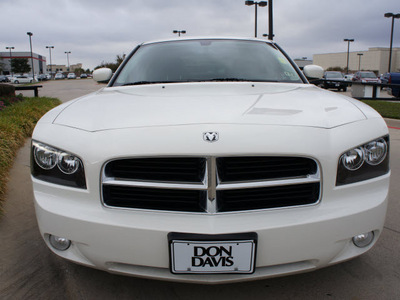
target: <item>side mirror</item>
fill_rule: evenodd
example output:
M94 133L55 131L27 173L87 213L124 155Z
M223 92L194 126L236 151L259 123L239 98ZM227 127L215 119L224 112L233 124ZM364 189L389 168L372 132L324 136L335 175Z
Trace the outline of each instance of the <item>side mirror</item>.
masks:
M309 79L322 79L324 74L324 70L322 67L315 65L308 65L304 67L303 72L305 76Z
M112 70L108 68L99 68L93 72L93 78L96 82L103 83L105 82L106 83L111 79L112 75Z

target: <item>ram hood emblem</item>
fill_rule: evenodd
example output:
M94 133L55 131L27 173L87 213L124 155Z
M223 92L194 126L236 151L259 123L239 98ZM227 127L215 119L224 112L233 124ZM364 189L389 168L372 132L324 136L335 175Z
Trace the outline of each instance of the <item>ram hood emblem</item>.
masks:
M215 142L219 140L219 133L217 132L205 132L204 131L203 136L204 141L211 142Z

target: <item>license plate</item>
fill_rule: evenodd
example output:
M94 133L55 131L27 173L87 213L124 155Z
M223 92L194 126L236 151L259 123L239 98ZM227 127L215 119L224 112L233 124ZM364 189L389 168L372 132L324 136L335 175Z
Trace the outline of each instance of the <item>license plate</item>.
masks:
M213 236L213 240L171 239L170 240L171 268L171 272L176 274L191 273L204 274L227 273L253 273L255 269L256 243L256 239L242 239L214 240L217 236ZM235 237L231 235L228 237Z

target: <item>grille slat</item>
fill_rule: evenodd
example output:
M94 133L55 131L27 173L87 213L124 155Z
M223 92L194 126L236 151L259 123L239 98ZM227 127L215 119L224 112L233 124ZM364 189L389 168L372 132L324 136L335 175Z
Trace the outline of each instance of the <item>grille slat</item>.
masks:
M254 189L232 190L217 192L218 204L218 211L222 212L247 210L252 209L262 209L295 206L310 204L315 203L319 197L319 183L308 184L288 187L278 187Z
M130 159L115 160L108 163L105 169L106 176L133 180L143 180L171 182L202 182L204 179L204 174L206 159L204 158L152 158Z
M214 211L219 212L230 212L307 205L318 203L321 188L317 163L313 159L298 157L217 157L213 161L219 181L215 187L216 201L207 202L207 196L211 189L205 185L207 169L207 159L200 157L169 157L157 158L145 158L125 159L112 161L105 165L102 181L103 201L106 206L113 207L173 211L200 212ZM211 203L216 207L212 210L207 207ZM208 164L213 160L208 158ZM199 187L192 186L199 183Z
M251 180L263 180L306 176L315 173L317 169L316 162L307 158L285 157L226 157L224 158L217 158L217 163L219 179L223 182L248 181Z
M141 188L137 188L107 185L103 187L103 196L104 202L107 206L127 208L138 208L159 210L176 211L204 212L206 197L206 192L202 191L173 190L165 189Z

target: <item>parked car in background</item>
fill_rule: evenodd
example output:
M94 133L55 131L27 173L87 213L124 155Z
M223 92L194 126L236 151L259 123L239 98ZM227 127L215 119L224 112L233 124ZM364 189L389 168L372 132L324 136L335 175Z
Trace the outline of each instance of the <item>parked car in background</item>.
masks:
M222 283L253 280L314 270L348 260L364 253L373 247L383 230L387 208L390 177L389 156L389 131L383 118L369 106L352 98L330 92L310 84L306 77L319 79L323 78L323 68L307 64L302 73L275 42L258 39L224 38L180 39L142 43L132 52L113 76L111 68L98 69L92 74L96 82L110 82L103 89L61 105L47 113L37 124L32 137L31 166L35 208L41 235L47 246L57 255L80 264L114 273L166 280L205 283Z
M39 81L44 81L48 80L46 75L44 74L40 74L35 78Z
M31 83L33 82L33 78L26 75L17 75L13 77L12 78L11 82L15 84L24 83Z
M344 77L342 73L338 71L325 71L323 79L326 80L322 82L321 86L326 89L335 89L346 91L348 85L345 81ZM333 80L334 81L329 81L329 80Z
M381 74L379 78L380 79L382 84L388 84L390 76L390 73L383 73L385 74Z
M345 81L352 81L352 79L354 76L354 74L345 74L344 77Z
M4 82L9 82L11 81L7 78L8 77L4 75L0 75L0 82L6 83Z
M395 84L400 85L400 72L395 72L391 73L388 73L388 84ZM400 87L388 87L388 92L389 94L394 96L395 97L400 98Z
M76 79L76 74L74 73L68 73L67 78L68 79Z
M57 73L54 78L56 80L64 79L65 78L63 74L61 73Z
M46 76L47 80L51 80L52 78L51 74L46 74Z
M87 74L84 73L80 75L81 80L82 79L84 79L88 78Z
M370 82L371 83L381 83L380 79L378 78L374 72L368 71L359 71L355 73L353 79L352 77L352 81L357 82L361 82L366 83Z

